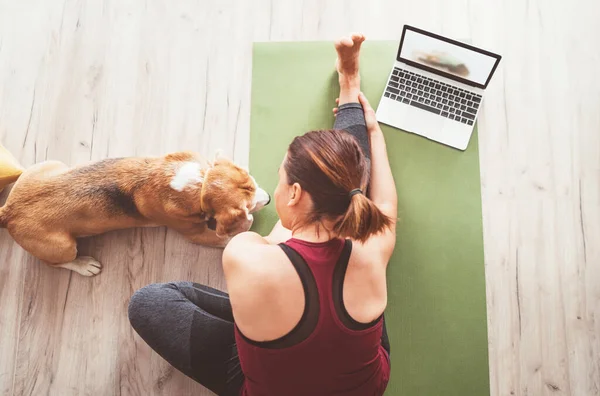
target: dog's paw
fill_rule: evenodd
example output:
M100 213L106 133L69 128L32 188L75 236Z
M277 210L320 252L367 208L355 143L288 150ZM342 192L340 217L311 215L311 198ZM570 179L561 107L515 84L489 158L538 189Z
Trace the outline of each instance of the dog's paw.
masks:
M100 273L102 269L102 265L96 260L92 257L88 256L80 256L73 261L68 263L57 265L63 268L72 270L84 276L94 276Z

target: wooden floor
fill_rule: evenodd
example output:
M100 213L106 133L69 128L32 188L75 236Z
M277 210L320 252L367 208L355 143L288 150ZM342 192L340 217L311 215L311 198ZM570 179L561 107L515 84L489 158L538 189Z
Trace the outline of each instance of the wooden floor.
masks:
M220 147L242 165L248 160L251 59L251 42L275 40L331 40L350 31L362 31L371 39L397 39L405 22L474 43L505 55L489 90L480 122L480 136L486 260L491 387L493 396L600 395L600 77L600 3L596 0L413 1L231 0L0 0L0 140L26 166L50 158L74 164L116 156L151 155L189 148L208 155ZM91 279L41 265L12 241L5 230L0 230L0 395L196 395L209 393L168 366L133 333L126 318L127 303L133 291L149 282L186 279L223 287L219 250L193 246L165 228L117 232L83 241L80 251L102 260L105 269L101 276Z

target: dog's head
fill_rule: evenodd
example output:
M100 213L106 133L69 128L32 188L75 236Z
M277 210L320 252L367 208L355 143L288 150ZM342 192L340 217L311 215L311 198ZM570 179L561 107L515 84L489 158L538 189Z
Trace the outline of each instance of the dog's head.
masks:
M195 207L194 211L201 212L216 219L216 234L221 237L232 236L249 229L253 221L252 213L261 209L269 203L271 198L265 191L258 186L255 180L246 169L238 166L226 158L219 157L208 167L202 170L198 162L187 162L180 165L171 183L171 187L182 192L186 192L185 198L193 201L189 206Z

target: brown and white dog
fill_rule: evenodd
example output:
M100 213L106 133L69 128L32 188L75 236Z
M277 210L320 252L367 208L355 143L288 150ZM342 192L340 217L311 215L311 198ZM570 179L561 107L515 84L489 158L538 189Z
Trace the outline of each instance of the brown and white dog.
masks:
M109 159L71 169L61 162L49 161L37 164L26 170L17 181L0 212L0 227L5 227L18 244L33 255L51 265L72 270L86 276L93 276L101 271L101 264L92 257L77 256L77 237L90 236L113 230L135 227L166 226L177 231L192 242L210 246L224 246L231 236L250 228L253 213L269 203L271 197L260 188L246 170L223 158L217 158L212 164L189 152L179 152L156 158L129 158ZM216 219L215 230L209 229L208 222Z

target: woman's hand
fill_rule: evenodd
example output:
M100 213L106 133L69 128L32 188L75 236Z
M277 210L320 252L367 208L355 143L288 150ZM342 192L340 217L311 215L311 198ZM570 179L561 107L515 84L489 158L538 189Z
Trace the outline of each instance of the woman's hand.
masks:
M370 134L377 132L382 132L376 118L376 114L373 108L372 108L365 95L361 92L359 95L359 102L363 108L367 129Z

